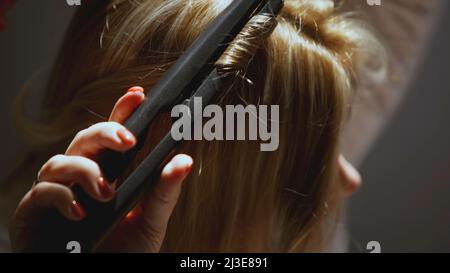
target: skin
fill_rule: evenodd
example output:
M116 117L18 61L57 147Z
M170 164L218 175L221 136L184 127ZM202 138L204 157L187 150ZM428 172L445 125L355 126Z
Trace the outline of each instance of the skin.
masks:
M350 196L361 187L362 181L361 175L355 167L341 154L337 159L338 171L338 178L340 182L342 195L341 193L341 198L346 198Z
M52 157L42 167L38 175L39 182L23 197L17 208L10 225L10 238L13 251L20 251L26 248L32 235L33 227L44 210L55 207L62 215L71 220L78 221L86 217L85 211L77 201L70 187L74 181L80 184L89 195L99 201L108 201L114 197L114 190L102 176L102 172L96 161L99 154L105 148L121 151L125 151L133 147L136 143L135 137L121 125L143 101L145 97L142 87L134 87L118 100L111 114L108 122L98 123L78 133L69 146L65 154ZM183 181L192 169L193 159L187 155L180 154L174 157L163 169L160 180L154 190L145 194L140 203L111 233L98 247L97 251L120 252L159 252L164 238L167 225L180 193ZM340 198L346 198L359 188L361 184L361 178L358 171L340 154L336 160L338 169L338 176L341 186L341 193ZM15 4L16 0L0 0L0 31L4 31L6 27L6 14Z
M96 124L78 133L75 137L64 155L58 155L51 158L43 165L38 175L38 183L24 196L17 208L10 225L10 237L13 251L20 251L27 248L35 224L42 212L54 206L64 217L74 221L78 221L84 218L86 214L80 204L76 202L76 198L70 188L73 182L79 183L90 196L99 201L108 201L114 197L114 189L108 185L102 176L102 172L96 161L100 152L106 148L118 151L125 151L133 147L136 143L136 139L126 128L121 125L146 98L141 87L136 87L131 89L118 100L110 116L109 121ZM146 193L139 205L122 221L102 243L99 247L98 251L145 252L158 252L164 239L167 223L174 208L181 190L182 182L192 169L193 161L188 155L178 154L163 169L160 179L153 191ZM117 238L126 238L125 242Z
M79 183L90 196L99 201L105 202L114 197L114 188L103 178L101 169L96 161L101 151L106 148L118 151L125 151L133 147L136 143L136 139L126 128L121 125L145 99L144 90L140 87L133 87L118 100L111 114L108 122L99 123L79 132L72 141L64 155L58 155L51 158L43 165L38 175L38 181L23 198L17 208L10 225L10 237L13 251L21 251L26 249L31 240L33 228L44 210L54 207L64 216L73 221L78 221L86 217L86 213L79 203L70 188L73 183ZM178 154L163 168L159 182L153 190L145 194L138 206L126 216L98 247L96 251L119 252L159 252L164 239L167 225L180 193L183 181L192 169L193 159L187 155ZM361 185L361 177L354 167L341 155L336 159L338 170L338 178L342 187L341 199L347 197Z

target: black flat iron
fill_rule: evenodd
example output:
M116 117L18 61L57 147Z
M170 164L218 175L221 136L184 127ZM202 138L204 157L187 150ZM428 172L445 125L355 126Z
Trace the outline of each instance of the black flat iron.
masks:
M146 134L148 126L159 113L183 102L193 111L193 97L200 97L205 105L209 104L221 89L221 77L214 65L226 49L228 44L233 41L252 17L258 14L271 14L275 16L279 13L283 5L283 0L234 0L210 25L196 40L151 90L149 97L124 124L138 139L138 144L136 148L124 153L115 152L109 150L104 152L99 163L108 181L115 181L126 169L142 143L140 139ZM29 249L24 250L31 252L69 252L66 248L68 243L73 241L78 242L81 247L81 252L92 252L101 240L137 203L144 190L149 187L149 183L157 183L161 170L161 165L177 144L169 132L131 174L116 188L116 196L112 201L105 203L98 202L89 197L80 186L74 186L73 190L79 201L87 212L86 218L78 222L74 222L66 219L55 210L50 210L41 220Z

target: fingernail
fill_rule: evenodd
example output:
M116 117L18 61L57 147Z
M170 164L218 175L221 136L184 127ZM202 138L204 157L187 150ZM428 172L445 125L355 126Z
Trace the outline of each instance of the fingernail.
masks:
M185 173L189 173L192 169L193 165L193 163L191 159L190 163L187 164L185 170L184 169Z
M122 141L130 143L134 143L136 140L133 134L127 130L119 130L117 133L118 136L120 137Z
M98 184L100 192L102 197L106 199L109 199L113 197L115 193L113 189L110 186L105 180L103 177L100 177L98 181Z
M192 167L193 166L193 162L192 158L186 155L178 155L177 157L176 155L176 159L174 163L174 164L179 167L180 166L185 166L185 171L189 171Z
M193 166L193 161L192 163L188 165L187 170L187 171L191 171L191 170Z
M176 156L175 157L168 165L168 167L167 171L172 172L173 169L180 171L179 175L187 175L191 170L193 165L193 161L192 158L186 155L181 154Z
M127 92L130 93L137 92L141 92L143 93L144 91L143 87L137 86L129 88Z
M85 218L86 216L86 214L84 210L79 203L75 200L73 200L71 204L72 213L73 213L76 218L81 219Z
M141 206L137 206L129 212L128 213L126 216L126 219L131 222L137 220L142 213L143 212Z

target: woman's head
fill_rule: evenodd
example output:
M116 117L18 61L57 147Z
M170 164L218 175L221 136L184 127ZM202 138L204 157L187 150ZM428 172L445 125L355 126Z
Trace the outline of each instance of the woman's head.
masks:
M170 221L163 251L318 251L323 248L330 231L325 219L333 219L343 193L358 184L360 178L339 154L339 139L342 126L349 113L355 82L354 68L361 54L361 46L371 37L352 20L338 15L332 0L285 0L285 6L276 21L265 15L252 20L237 40L230 45L226 53L216 64L222 71L234 73L228 80L217 103L221 105L230 104L279 105L279 148L272 152L260 152L259 143L252 141L194 141L184 143L181 149L192 155L196 162L195 169L186 182L179 201ZM97 114L105 116L121 93L130 86L140 85L149 90L204 29L232 0L118 0L114 1L92 1L81 7L72 24L56 65L44 102L46 125L28 124L29 134L47 143L60 142L71 137L75 132L98 120ZM170 120L161 115L152 127L141 156L150 150L163 130L170 126Z

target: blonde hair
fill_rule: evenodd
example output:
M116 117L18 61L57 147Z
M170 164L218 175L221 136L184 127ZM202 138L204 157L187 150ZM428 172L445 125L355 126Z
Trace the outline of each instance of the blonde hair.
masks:
M273 152L259 152L259 143L248 141L207 141L186 142L180 150L192 155L196 163L193 171L185 183L180 199L170 221L162 250L170 252L245 251L321 251L328 241L324 219L333 216L333 208L338 207L335 174L340 132L350 106L355 77L353 70L361 55L361 47L374 40L358 23L337 13L332 0L286 0L275 26L269 15L253 19L216 65L226 71L236 73L232 81L228 82L219 100L219 104L255 104L280 105L280 124L279 149ZM206 26L229 4L231 0L119 0L115 1L92 1L83 4L72 22L57 62L43 102L43 122L32 122L19 113L15 115L28 135L38 146L55 151L55 143L65 143L78 131L106 117L117 99L131 86L140 85L149 90ZM149 151L156 140L155 129L148 136L144 151L136 161ZM167 128L168 120L161 116L155 123Z

